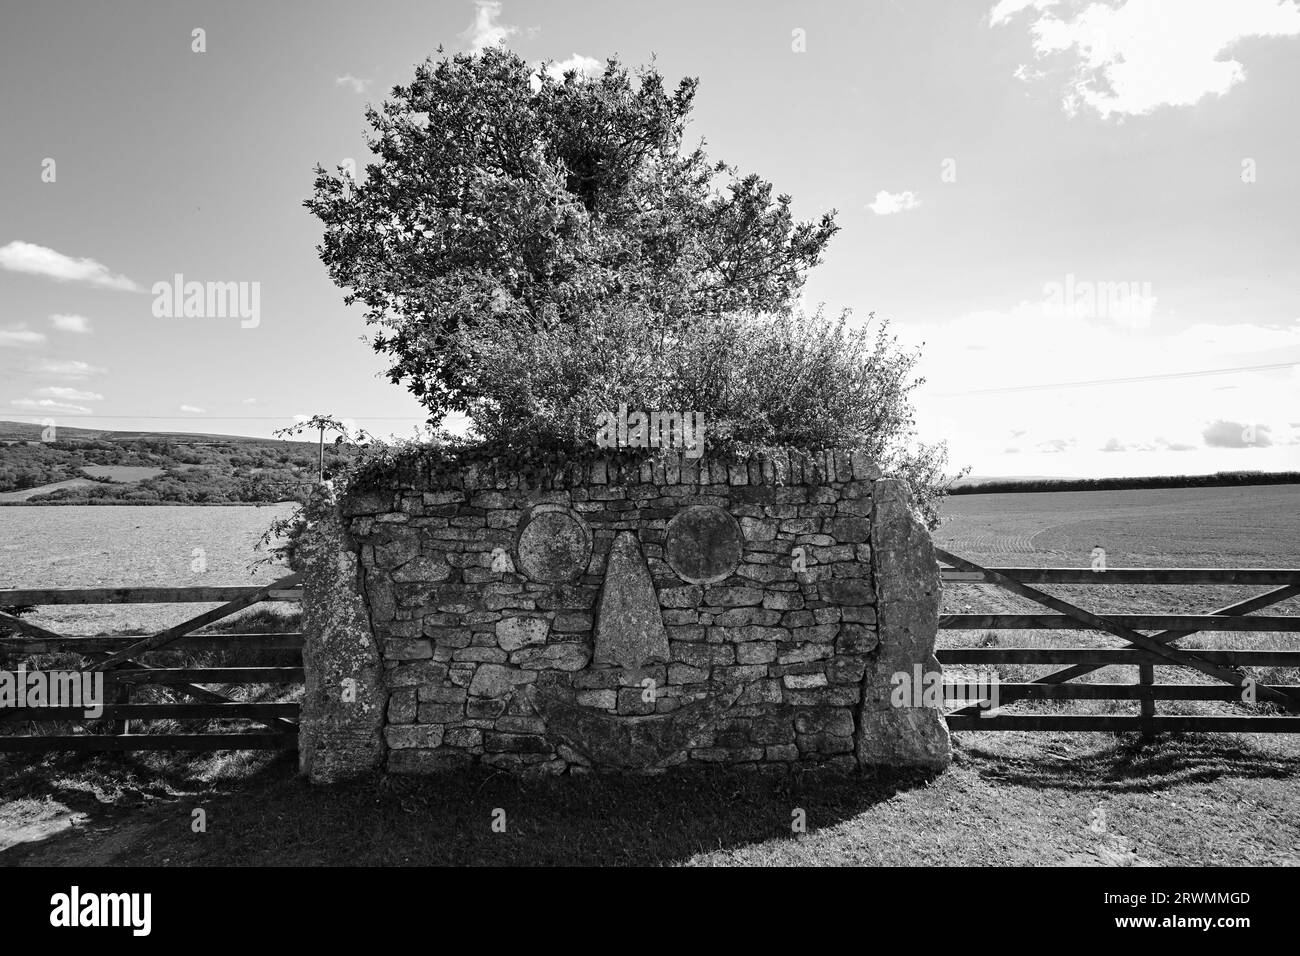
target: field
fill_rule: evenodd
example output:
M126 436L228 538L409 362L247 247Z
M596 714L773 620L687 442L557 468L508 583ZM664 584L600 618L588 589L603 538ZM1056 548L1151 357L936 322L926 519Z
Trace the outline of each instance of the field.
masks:
M950 497L944 503L945 522L934 537L944 548L975 560L986 559L1004 564L1087 566L1093 546L1105 548L1109 566L1293 566L1300 557L1300 485L1261 486L1085 492L1051 492L1019 495L1007 493Z
M986 566L1089 566L1093 548L1103 548L1107 567L1300 567L1300 484L1256 487L974 495L951 498L945 504L947 519L934 538L945 549ZM1268 589L1233 586L1079 586L1043 588L1094 612L1165 613L1205 613ZM997 632L941 631L940 646L1041 646L1055 642L1068 645L1123 647L1123 641L1093 632L1027 631ZM995 587L957 584L945 589L944 610L950 613L1043 613L1042 607ZM1183 648L1260 649L1295 649L1297 634L1202 632L1179 641ZM1222 703L1170 702L1157 705L1161 714L1238 713ZM1071 703L1072 713L1137 713L1136 704L1113 702ZM1156 682L1192 683L1213 682L1193 671L1156 666ZM1084 681L1127 682L1135 680L1136 668L1107 667L1085 676ZM1050 671L1051 667L1004 667L998 675L1003 682L1030 681ZM1293 672L1268 667L1251 675L1271 683L1298 683ZM1300 599L1292 599L1260 613L1291 616L1300 612ZM1030 704L1008 712L1031 712ZM1054 705L1041 704L1037 708L1047 713Z
M0 492L0 504L6 503L25 502L36 496L64 489L71 489L91 486L96 483L87 478L72 478L15 491Z
M0 508L0 587L58 588L128 586L233 586L267 583L288 572L283 569L255 565L263 553L253 550L260 537L276 518L291 513L292 504L211 508L163 505L102 507L95 506L25 507ZM44 608L26 619L61 633L80 635L132 629L160 629L206 610L210 605L136 605L58 606Z
M376 777L338 788L311 788L296 777L293 757L247 756L9 759L0 765L0 864L363 864L978 865L1300 865L1300 748L1294 735L1177 735L1149 740L1114 734L963 733L954 735L954 766L937 777L903 773L851 778L672 775L628 780L600 777L530 782L487 773L431 780ZM1300 562L1300 486L980 495L949 499L938 543L978 564L1086 566L1094 546L1106 548L1109 566L1297 566ZM21 559L23 582L72 585L89 569L118 584L120 561L160 582L186 570L193 541L210 542L235 514L249 537L272 512L231 509L148 509L152 527L134 528L156 553L118 555L111 538L129 529L103 526L93 548L50 544L77 528L28 527ZM1232 587L1051 588L1091 608L1157 612L1206 611L1245 593ZM941 643L1108 642L1107 637L1057 632L940 633ZM945 610L996 611L1022 607L1017 598L989 587L952 586L945 593ZM1300 636L1216 633L1201 638L1214 646L1292 646ZM14 515L59 516L75 509L0 509L6 546ZM247 548L229 544L221 583L234 583ZM209 832L192 834L189 814L199 804L208 810ZM506 835L491 832L491 813L499 806L511 821ZM1085 678L1131 682L1135 676L1111 667ZM808 833L789 832L794 808L807 811ZM1036 676L1042 669L1027 667L999 675L1004 681ZM1073 709L1134 707L1128 703L1078 702ZM1160 704L1162 713L1224 704ZM126 509L85 509L113 521ZM0 562L7 575L16 567L8 549ZM1298 613L1295 600L1268 613Z
M135 466L92 465L83 467L82 471L95 478L106 478L115 482L133 482L140 481L155 477L164 473L164 468Z
M81 468L81 472L93 478L108 479L115 483L133 483L157 477L165 473L163 468L136 466L89 465ZM78 477L45 484L21 490L0 493L0 503L26 502L38 495L46 494L60 490L94 486L97 483L87 478Z
M318 451L310 442L174 433L116 432L68 428L51 431L37 426L0 420L0 504L27 503L45 505L109 504L113 505L274 503L296 500L318 470ZM327 471L340 463L350 453L332 445L324 455Z

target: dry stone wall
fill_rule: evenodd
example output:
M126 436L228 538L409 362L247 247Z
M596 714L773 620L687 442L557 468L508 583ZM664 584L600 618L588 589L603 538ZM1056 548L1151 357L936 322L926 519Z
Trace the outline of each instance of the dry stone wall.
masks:
M649 463L616 456L526 477L488 462L451 470L408 462L344 497L339 510L343 539L359 560L359 586L382 663L379 691L385 765L392 772L430 773L475 763L531 774L615 770L647 772L689 764L847 768L881 763L942 768L949 759L947 732L937 711L890 712L890 675L919 663L931 669L940 584L928 535L911 515L906 490L859 453L828 452L810 457L797 453L724 461L665 454Z

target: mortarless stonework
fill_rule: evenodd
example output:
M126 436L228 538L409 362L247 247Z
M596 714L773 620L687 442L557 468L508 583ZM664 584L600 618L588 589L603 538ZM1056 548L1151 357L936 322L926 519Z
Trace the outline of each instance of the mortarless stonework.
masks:
M362 598L357 555L346 543L333 490L324 485L313 496L306 507L307 527L298 547L304 582L303 615L305 686L299 730L299 768L312 782L327 783L356 777L383 765L385 750L382 735L386 692L378 647L372 635L368 611Z
M869 663L859 715L856 753L861 764L946 767L951 758L948 728L934 708L892 706L890 676L897 673L910 674L919 663L922 673L938 673L941 668L933 652L940 604L941 580L930 535L911 512L910 492L905 482L897 479L882 479L873 484L874 511L871 533L878 600L877 604L879 648Z
M893 673L938 667L933 655L939 582L928 533L907 514L906 492L860 453L824 452L721 461L668 454L646 463L622 456L571 465L531 479L484 462L447 471L408 461L371 480L340 502L348 539L357 550L373 630L382 653L386 766L392 772L424 773L476 763L529 774L614 770L653 772L678 765L812 766L846 770L872 764L943 767L949 759L947 732L936 710L887 713ZM879 596L882 579L899 593ZM876 551L886 558L873 574Z

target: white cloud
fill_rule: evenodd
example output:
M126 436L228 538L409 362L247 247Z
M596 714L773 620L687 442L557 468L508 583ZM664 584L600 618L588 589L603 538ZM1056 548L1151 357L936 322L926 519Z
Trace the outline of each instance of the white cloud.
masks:
M363 93L371 82L370 78L360 78L349 73L336 78L335 83L340 86L346 85L351 87L354 92L358 94Z
M1053 439L1044 439L1035 443L1035 450L1044 453L1061 453L1074 448L1077 444L1076 439L1064 439L1057 438Z
M1149 439L1142 439L1122 441L1112 436L1098 450L1105 453L1144 452L1159 452L1163 451L1184 452L1196 450L1196 445L1170 441L1160 436Z
M118 290L144 292L142 288L124 275L114 275L104 265L90 258L72 258L49 248L21 241L15 240L0 248L0 268L11 271L44 276L62 282L82 282L98 287Z
M1119 323L1106 316L1071 310L1046 316L1041 303L1026 301L1012 308L971 313L927 329L919 372L928 380L917 392L918 429L927 440L948 439L954 464L973 464L977 474L1095 475L1100 474L1187 473L1246 467L1268 470L1300 468L1296 407L1300 407L1300 367L1188 377L1183 373L1300 361L1300 323L1274 328L1260 324L1200 322L1179 327L1163 312L1147 327ZM1272 443L1240 438L1248 425ZM1106 379L1110 384L1064 387L1059 385ZM1218 433L1237 436L1240 447L1230 447ZM1013 463L1002 458L1009 446L1020 452ZM1059 386L1028 391L1009 388L1029 385ZM922 336L902 332L914 342Z
M469 52L478 52L488 47L497 45L510 36L518 32L518 28L497 22L502 10L502 4L493 0L477 0L474 21L461 35Z
M1179 351L1200 353L1207 355L1236 355L1290 348L1300 348L1300 322L1289 328L1273 328L1247 323L1224 325L1201 323L1190 326L1171 337L1171 346Z
M551 63L546 66L546 73L558 81L563 79L565 73L571 70L576 71L580 77L592 77L599 76L603 73L605 64L599 59L574 53L568 59Z
M105 367L94 366L80 360L62 360L46 359L37 364L34 370L37 374L57 376L72 379L81 379L94 375L104 374L108 371Z
M91 332L90 320L84 316L73 314L55 314L50 316L50 321L54 328L59 331L86 334Z
M997 25L1008 21L1016 14L1028 8L1032 8L1039 11L1055 5L1059 0L1000 0L990 12L989 21L991 25Z
M12 400L11 404L16 407L30 409L36 411L71 414L92 414L93 410L87 407L46 399L37 400L28 398Z
M1067 313L1082 319L1105 319L1123 325L1139 328L1149 326L1158 301L1150 282L1127 279L1107 279L1099 281L1090 277L1078 277L1068 272L1061 280L1053 280L1044 284L1044 317L1051 319Z
M1230 421L1219 419L1208 425L1203 432L1204 441L1209 447L1244 448L1256 446L1268 447L1273 444L1272 429L1267 425L1256 426L1251 423Z
M1126 0L1117 4L1077 3L1062 17L1046 10L1062 4L1033 0L1001 0L990 13L990 24L997 25L1032 7L1030 27L1034 52L1041 59L1053 56L1072 58L1062 107L1071 114L1086 106L1103 117L1147 114L1163 106L1190 106L1210 94L1221 96L1246 78L1244 66L1236 60L1218 57L1245 37L1286 37L1300 34L1300 9L1293 0ZM1030 77L1023 67L1015 73L1022 80Z
M1143 326L1114 322L1108 314L1072 309L1052 313L1039 303L1025 301L1010 309L972 312L936 327L928 336L924 362L929 380L944 383L944 391L1105 379L1134 378L1300 360L1300 323L1289 328L1275 329L1249 323L1198 323L1176 331L1159 321ZM1213 387L1236 382L1232 375L1191 380ZM1300 374L1292 386L1300 385Z
M182 404L180 407L180 411L188 413L202 414L206 413L204 409L194 406L186 404Z
M910 190L895 194L883 190L878 192L873 202L866 207L878 215L889 215L916 208L921 204L919 198Z
M1027 83L1042 79L1047 74L1043 71L1037 69L1031 68L1026 64L1020 64L1013 73L1014 78L1023 82Z
M49 386L37 390L34 394L56 399L75 401L103 401L104 395L93 392L68 387L56 386Z
M248 405L254 405L258 404L258 399L254 398L247 398L242 400L241 404Z
M9 346L29 346L43 344L46 340L46 334L27 329L26 324L21 324L11 329L0 329L0 347Z

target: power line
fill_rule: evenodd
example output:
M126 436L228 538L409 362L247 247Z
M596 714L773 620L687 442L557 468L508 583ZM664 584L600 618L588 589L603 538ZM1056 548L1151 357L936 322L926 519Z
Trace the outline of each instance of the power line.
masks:
M995 387L954 392L938 393L937 397L1018 392L1117 384L1126 384L1271 370L1300 366L1300 361L1217 369L1200 370L1106 379L1085 380L1069 382ZM192 415L177 416L123 415L90 414L86 415L65 414L54 412L53 415L65 420L122 420L211 422L237 420L284 421L296 419L294 415L257 416L249 415L215 415L205 418ZM341 417L354 420L383 421L425 421L421 416L392 416L349 415ZM19 417L37 417L30 414L23 416Z
M1200 370L1106 379L1089 380L1069 382L997 387L956 392L944 393L936 397L1046 390L1116 384L1123 384L1180 379L1255 371L1274 370L1300 366L1300 361L1219 369Z

